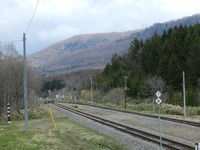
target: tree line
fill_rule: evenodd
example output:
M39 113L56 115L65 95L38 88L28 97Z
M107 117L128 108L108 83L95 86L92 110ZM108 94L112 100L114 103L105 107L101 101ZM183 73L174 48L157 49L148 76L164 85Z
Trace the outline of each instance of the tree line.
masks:
M23 72L24 66L23 61L23 57L19 55L13 43L9 43L4 45L0 45L0 114L1 114L6 111L6 107L7 103L11 103L10 104L12 111L16 110L17 111L24 108L24 82L23 84L24 77ZM39 84L38 79L36 74L30 66L27 66L27 80L29 100L30 104L32 100L30 96Z
M131 43L127 53L121 56L114 54L112 58L110 63L107 64L103 72L95 77L95 82L105 86L104 90L107 90L118 87L124 87L124 80L123 76L128 76L127 85L130 90L128 91L128 95L137 98L144 99L149 98L154 96L156 91L159 90L165 95L167 103L182 105L182 85L183 79L182 74L183 70L185 73L186 89L186 93L187 105L196 106L200 104L199 100L200 78L200 25L198 24L192 26L182 26L171 28L166 31L161 35L155 34L150 38L144 41L139 39L134 39Z

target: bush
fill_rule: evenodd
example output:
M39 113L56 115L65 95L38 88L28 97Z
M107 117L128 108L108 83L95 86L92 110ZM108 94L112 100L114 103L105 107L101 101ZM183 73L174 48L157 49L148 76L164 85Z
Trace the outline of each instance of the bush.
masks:
M28 118L31 119L37 119L44 118L48 116L49 116L48 112L47 112L42 109L38 109L40 108L34 106L30 108L29 107L28 114Z
M28 110L28 119L37 119L44 118L49 116L48 112L43 110L44 109L39 109L41 108L37 105L33 105L35 106L30 106L30 108ZM24 110L17 111L13 111L13 113L11 109L11 121L15 121L24 120ZM7 120L7 113L5 113L1 115L0 120L2 122L6 122Z
M195 107L187 106L189 107L185 107L187 108L186 113L187 111L187 115L192 116L196 115L200 115L200 107Z
M123 105L124 103L124 97L125 97L124 93L124 89L120 88L116 88L112 90L107 93L103 99L104 102L106 103L110 103L118 105Z
M200 107L197 111L197 115L200 115Z
M162 104L161 107L162 113L166 114L175 115L183 115L183 108L182 107L178 105L166 104Z
M127 107L131 110L140 112L151 111L153 110L153 104L140 103L140 104L127 105L129 106Z

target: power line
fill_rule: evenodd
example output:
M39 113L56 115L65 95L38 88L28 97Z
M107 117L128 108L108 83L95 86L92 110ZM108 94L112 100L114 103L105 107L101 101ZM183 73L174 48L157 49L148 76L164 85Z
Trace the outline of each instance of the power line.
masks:
M31 18L30 22L26 31L26 35L27 34L31 25L36 11L39 3L39 0L38 1L36 5L35 9ZM14 43L23 41L22 38L21 40L17 40L2 42L0 40L0 45L3 45L1 44L5 45L10 43Z
M29 29L31 25L36 11L39 3L39 0L38 1L36 5L35 9L31 18L30 22L26 31L26 35L27 34Z
M0 41L0 45L3 44L15 43L23 41L24 40L12 40L14 41L1 42Z

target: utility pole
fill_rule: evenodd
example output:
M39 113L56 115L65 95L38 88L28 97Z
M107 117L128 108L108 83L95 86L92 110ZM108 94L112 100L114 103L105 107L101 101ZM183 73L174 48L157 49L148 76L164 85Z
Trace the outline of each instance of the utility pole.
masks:
M125 110L126 108L126 103L127 91L128 90L127 87L126 83L127 85L126 81L128 78L126 75L122 78L124 78L125 88Z
M93 103L93 87L92 89L93 84L92 81L93 83L92 78L93 77L90 78L91 82L91 100Z
M48 90L48 95L49 101L51 98L51 92L52 91Z
M25 114L25 133L29 132L28 131L28 106L27 91L27 66L26 62L27 64L26 59L26 36L24 32L23 34L23 42L24 56L24 100Z
M184 105L184 119L186 119L186 104L185 91L185 72L183 70L183 99L184 103L183 101Z
M73 99L74 97L74 103L76 103L76 88L74 88L74 94L73 92L74 96Z

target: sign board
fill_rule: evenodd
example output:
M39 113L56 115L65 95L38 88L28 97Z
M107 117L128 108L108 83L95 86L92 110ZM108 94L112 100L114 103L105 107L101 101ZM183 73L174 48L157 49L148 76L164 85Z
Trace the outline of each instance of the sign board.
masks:
M156 103L159 104L163 101L159 98L157 98Z
M163 101L159 98L161 95L161 94L158 90L156 93L157 98L156 102L158 105Z
M162 96L161 95L161 94L158 90L156 93L157 98L158 97Z

